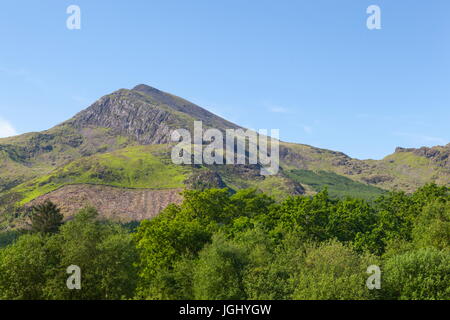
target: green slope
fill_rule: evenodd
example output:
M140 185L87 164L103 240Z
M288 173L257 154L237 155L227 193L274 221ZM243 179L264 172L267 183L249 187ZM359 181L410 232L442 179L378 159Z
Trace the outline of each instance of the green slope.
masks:
M11 192L20 193L23 197L19 204L24 204L44 194L48 193L68 184L89 184L108 185L126 188L148 188L161 189L180 188L184 186L183 182L189 173L189 168L172 164L171 159L167 157L168 145L154 145L152 146L139 146L126 148L109 153L82 158L55 170L49 174L31 180L12 189Z
M312 146L281 142L280 147L280 158L282 166L287 170L304 170L333 172L357 182L388 190L399 190L411 192L428 183L433 182L439 185L450 186L450 144L431 148L407 149L398 148L396 152L380 160L360 160L349 157L343 153L329 150L316 148Z
M9 138L0 139L0 192L10 189L17 185L26 181L43 175L48 174L56 168L63 166L76 159L92 155L111 151L135 144L132 138L116 134L107 128L86 128L78 130L67 125L60 125L49 130L37 133L29 133Z
M357 182L343 176L337 175L336 173L324 171L317 171L317 172L306 170L290 170L285 174L293 180L304 185L309 185L314 191L318 192L322 190L326 187L331 197L339 198L348 197L355 197L370 200L374 199L387 191L369 185Z

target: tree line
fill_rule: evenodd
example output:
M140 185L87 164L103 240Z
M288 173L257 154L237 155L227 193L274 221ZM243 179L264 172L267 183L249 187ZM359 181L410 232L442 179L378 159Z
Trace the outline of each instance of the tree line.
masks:
M95 209L87 207L66 222L56 206L50 202L34 207L30 217L31 228L9 237L0 248L0 299L276 299L450 299L450 189L430 183L411 194L396 191L383 195L373 202L352 198L332 199L326 189L313 196L292 196L279 203L267 195L252 189L231 193L228 189L186 190L182 204L169 206L153 219L126 225L100 219ZM68 265L78 265L82 271L81 290L69 290L66 285ZM367 268L373 264L381 268L381 288L371 290L366 286Z

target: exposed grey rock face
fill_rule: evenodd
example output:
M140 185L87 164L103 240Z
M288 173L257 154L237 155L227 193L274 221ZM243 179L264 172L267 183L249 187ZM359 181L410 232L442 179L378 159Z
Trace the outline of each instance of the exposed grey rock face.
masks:
M188 188L196 190L202 190L214 188L218 188L221 189L227 187L227 186L223 181L220 175L216 172L208 170L203 170L205 171L200 171L196 172L189 177L185 182Z
M156 104L151 104L141 100L138 95L128 91L121 90L109 95L101 98L87 109L79 113L72 119L67 122L77 128L82 128L90 126L108 128L113 130L116 134L130 136L136 139L139 144L158 144L170 142L170 130L169 123L175 122L171 113L157 106Z
M192 131L194 121L202 120L205 127L212 127L220 129L237 128L240 127L219 117L202 108L182 99L145 85L140 85L131 90L122 89L103 97L85 110L79 113L73 118L65 123L79 129L91 126L109 128L117 134L133 137L140 144L162 144L170 142L170 135L173 130L184 128Z
M410 148L396 147L395 152L395 153L408 152L412 152L416 149L413 148Z
M362 180L367 183L370 184L377 184L388 181L392 181L393 179L393 177L386 175L373 175L369 177L363 177Z
M207 125L219 129L237 129L241 127L214 114L205 109L186 100L176 96L159 90L146 85L141 84L133 88L133 91L139 92L144 94L158 102L164 104L169 107L173 110L186 114L194 118L194 119L203 121Z
M416 155L429 159L434 162L441 167L450 168L450 143L445 146L437 146L429 148L430 147L412 148L405 148L397 147L395 153L403 152L411 152Z

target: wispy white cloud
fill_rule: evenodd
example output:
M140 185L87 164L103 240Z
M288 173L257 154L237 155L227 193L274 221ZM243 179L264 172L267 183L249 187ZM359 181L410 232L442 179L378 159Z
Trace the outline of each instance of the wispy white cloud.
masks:
M18 134L14 127L13 128L12 124L5 120L1 118L0 119L0 138L8 137L13 136Z
M283 107L277 106L271 106L273 107L269 107L269 111L275 113L289 113L289 110Z

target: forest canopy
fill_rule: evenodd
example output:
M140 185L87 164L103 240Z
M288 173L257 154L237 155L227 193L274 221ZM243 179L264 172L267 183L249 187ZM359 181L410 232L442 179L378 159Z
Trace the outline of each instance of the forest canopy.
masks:
M448 188L429 184L411 194L392 192L372 201L353 198L337 199L330 197L326 189L313 196L294 196L278 202L263 193L250 189L231 193L228 189L190 190L184 192L184 201L179 205L170 205L155 218L128 225L101 220L94 208L84 208L72 219L63 223L58 219L48 219L56 223L42 228L0 233L0 299L300 299L450 299L450 193ZM69 265L79 266L82 271L81 290L68 290L66 283L68 276L66 270ZM381 289L369 290L366 284L368 267L374 265L381 269ZM56 208L49 206L54 217Z

